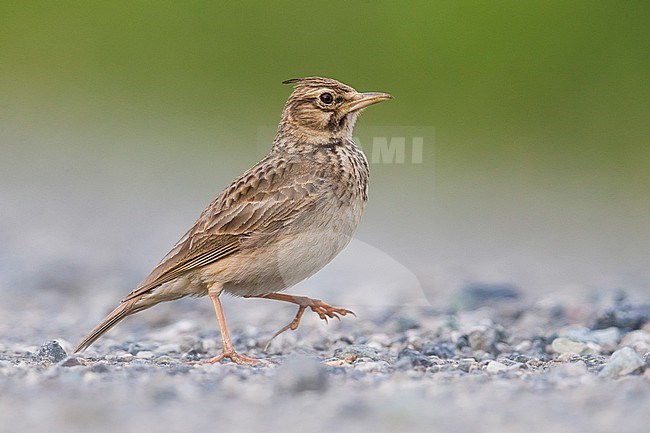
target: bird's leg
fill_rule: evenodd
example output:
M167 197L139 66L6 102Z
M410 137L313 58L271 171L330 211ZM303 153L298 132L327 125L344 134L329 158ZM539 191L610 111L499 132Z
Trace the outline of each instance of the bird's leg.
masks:
M272 340L282 333L288 330L294 330L298 328L303 314L307 307L308 307L320 317L327 322L329 318L335 318L340 320L340 316L344 316L348 314L356 315L350 310L331 306L318 299L311 298L304 296L293 295L278 293L271 293L266 295L252 296L259 298L277 300L292 303L299 306L297 313L293 320L273 335L264 348L265 352Z
M208 293L213 304L219 325L222 341L223 353L210 359L201 361L205 363L215 363L220 361L225 358L229 358L233 362L237 364L256 365L258 360L240 354L235 351L228 332L224 314L218 293Z

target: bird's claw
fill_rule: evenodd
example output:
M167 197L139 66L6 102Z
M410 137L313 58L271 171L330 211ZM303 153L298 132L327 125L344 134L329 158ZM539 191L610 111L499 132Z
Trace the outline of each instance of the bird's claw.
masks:
M350 310L345 309L341 308L333 307L321 301L317 300L313 300L314 302L309 306L313 312L319 315L320 318L328 323L328 318L337 318L340 322L340 316L344 316L348 314L353 314L356 318L356 314Z
M340 321L340 316L344 316L350 314L356 317L356 314L350 310L334 307L327 304L320 300L316 299L306 298L306 301L298 303L299 307L297 314L292 321L274 334L265 346L264 351L268 351L267 350L273 340L279 335L288 330L296 330L298 327L303 314L306 308L308 307L319 316L319 318L328 323L328 318L335 318Z

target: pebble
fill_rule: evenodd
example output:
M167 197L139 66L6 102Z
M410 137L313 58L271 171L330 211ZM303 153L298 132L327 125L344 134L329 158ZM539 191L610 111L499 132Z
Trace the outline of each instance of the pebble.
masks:
M563 337L559 337L554 339L551 345L553 351L558 354L572 353L582 355L589 353L596 353L588 344L576 341Z
M492 374L496 374L502 371L504 371L508 369L508 367L504 364L500 362L496 361L490 361L487 365L485 369L488 373Z
M644 365L644 361L631 347L624 347L614 352L605 366L598 375L602 377L616 378L630 374Z
M399 353L396 368L403 369L418 367L428 367L433 365L433 362L426 356L419 352L412 349L407 348Z
M455 345L451 343L429 343L424 345L422 349L422 353L427 356L435 356L442 359L449 359L455 357Z
M141 350L136 353L135 357L141 359L152 359L156 357L156 353L152 351L146 350Z
M70 356L72 357L68 357L59 364L60 366L65 367L71 367L75 366L82 365L80 360L79 358L75 356Z
M459 360L458 365L458 369L466 373L469 373L475 370L479 369L479 365L475 358L467 358Z
M608 310L595 320L594 328L599 329L614 327L629 330L634 330L639 329L649 322L650 322L650 304L641 304L639 305L624 305L618 306L614 309Z
M185 361L198 361L200 358L198 351L193 348L192 348L183 354L181 358Z
M367 345L351 345L338 348L334 351L334 358L338 358L350 363L354 361L359 358L367 358L374 361L380 360L382 357L377 349L374 348Z
M37 354L37 358L41 361L52 363L57 363L67 358L67 354L66 352L57 341L50 341L43 344L39 349Z

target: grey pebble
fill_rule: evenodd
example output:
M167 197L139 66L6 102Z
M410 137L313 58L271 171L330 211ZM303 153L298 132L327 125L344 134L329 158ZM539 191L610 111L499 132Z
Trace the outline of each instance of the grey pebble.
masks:
M37 354L37 358L41 361L52 363L57 363L67 358L67 354L66 352L57 341L49 341L41 346Z
M427 356L435 356L442 359L449 359L455 357L455 345L451 343L429 343L424 345L422 349L422 353Z
M350 345L342 347L335 349L333 357L351 362L352 362L359 358L366 358L370 359L374 361L380 360L382 357L379 351L378 351L372 347L365 345Z
M469 373L479 368L479 366L475 358L464 358L459 361L458 365L458 369L466 373Z
M182 355L182 359L185 361L198 361L200 358L198 351L193 348L191 349L190 349Z
M644 361L631 347L623 347L612 354L609 360L599 375L602 377L617 378L632 373L644 365Z
M599 329L603 329L613 327L629 330L634 330L639 329L645 324L650 322L650 304L642 304L640 305L622 305L604 312L601 316L596 319L594 328Z
M434 364L428 357L419 352L412 349L407 348L400 352L398 356L398 360L396 366L399 369L418 367L429 367Z
M63 367L71 367L81 365L81 362L79 358L75 356L70 356L72 357L67 357L65 360L61 361L59 365Z

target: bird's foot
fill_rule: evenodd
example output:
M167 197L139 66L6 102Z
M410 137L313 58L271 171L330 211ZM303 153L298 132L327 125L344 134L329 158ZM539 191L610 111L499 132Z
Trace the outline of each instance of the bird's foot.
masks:
M319 315L320 318L328 322L328 318L335 318L340 320L340 316L344 316L348 314L356 315L353 311L346 309L334 307L327 304L322 301L317 299L313 299L309 298L311 302L310 302L309 306L313 312Z
M228 358L234 363L240 365L248 365L253 366L258 364L259 360L238 353L234 351L225 351L219 355L212 358L203 360L196 361L190 362L193 364L212 364L217 363L224 359Z
M290 302L297 304L299 308L297 313L293 320L288 324L275 333L267 343L264 349L266 351L274 339L279 335L288 330L294 330L298 328L303 314L307 307L308 307L322 319L328 322L328 318L335 318L340 320L340 316L344 316L348 314L357 315L350 310L331 306L318 299L315 299L302 296L286 295L282 296L290 296L291 298Z

